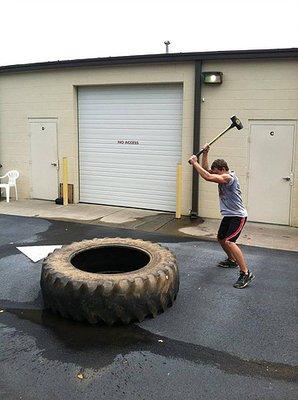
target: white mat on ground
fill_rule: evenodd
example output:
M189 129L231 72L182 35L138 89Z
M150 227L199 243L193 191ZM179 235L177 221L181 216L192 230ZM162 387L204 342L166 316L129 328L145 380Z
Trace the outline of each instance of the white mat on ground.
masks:
M36 262L46 257L56 249L60 248L63 246L61 245L49 245L47 246L25 246L17 247L17 249L27 256L29 258L34 262Z

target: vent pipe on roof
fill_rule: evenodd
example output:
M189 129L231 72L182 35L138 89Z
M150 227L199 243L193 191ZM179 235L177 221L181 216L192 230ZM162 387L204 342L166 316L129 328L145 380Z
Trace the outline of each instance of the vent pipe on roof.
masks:
M166 53L169 53L169 49L170 41L165 41L164 43L166 46Z

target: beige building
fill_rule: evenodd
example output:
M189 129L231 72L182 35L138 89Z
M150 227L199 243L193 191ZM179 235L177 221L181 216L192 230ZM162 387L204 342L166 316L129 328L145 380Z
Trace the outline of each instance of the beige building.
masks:
M245 126L240 132L233 128L211 147L210 158L224 158L239 177L250 220L255 221L298 226L298 149L297 130L298 108L298 49L169 54L89 59L8 66L0 66L0 176L12 168L19 171L18 189L20 198L55 200L59 194L58 190L62 177L62 159L67 156L69 168L69 183L73 185L74 201L170 211L176 211L176 165L182 162L182 215L219 218L217 186L197 179L187 161L190 155L197 151L230 124L230 117L236 114Z

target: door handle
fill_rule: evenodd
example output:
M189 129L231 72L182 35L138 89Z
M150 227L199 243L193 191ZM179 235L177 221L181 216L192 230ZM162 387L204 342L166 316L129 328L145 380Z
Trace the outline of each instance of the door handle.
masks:
M290 183L291 186L295 185L294 184L293 173L290 173L289 176L283 177L281 178L284 180Z
M51 166L53 166L57 168L58 169L59 168L59 164L58 159L57 161L51 162Z

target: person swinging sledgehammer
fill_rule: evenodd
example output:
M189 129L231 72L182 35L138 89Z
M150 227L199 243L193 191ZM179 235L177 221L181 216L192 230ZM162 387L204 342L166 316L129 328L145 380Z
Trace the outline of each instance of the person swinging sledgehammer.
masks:
M189 160L189 163L192 164L202 178L209 182L213 182L218 184L219 197L220 203L220 211L223 218L219 228L217 237L218 241L228 257L228 258L218 264L219 267L228 268L235 268L239 265L240 273L238 280L233 286L240 289L246 287L255 277L248 269L243 253L236 243L236 242L247 220L247 211L243 204L239 182L237 177L234 171L230 171L226 161L222 159L218 159L213 162L209 171L208 162L208 154L210 147L207 143L204 147L201 167L196 156L192 155Z

